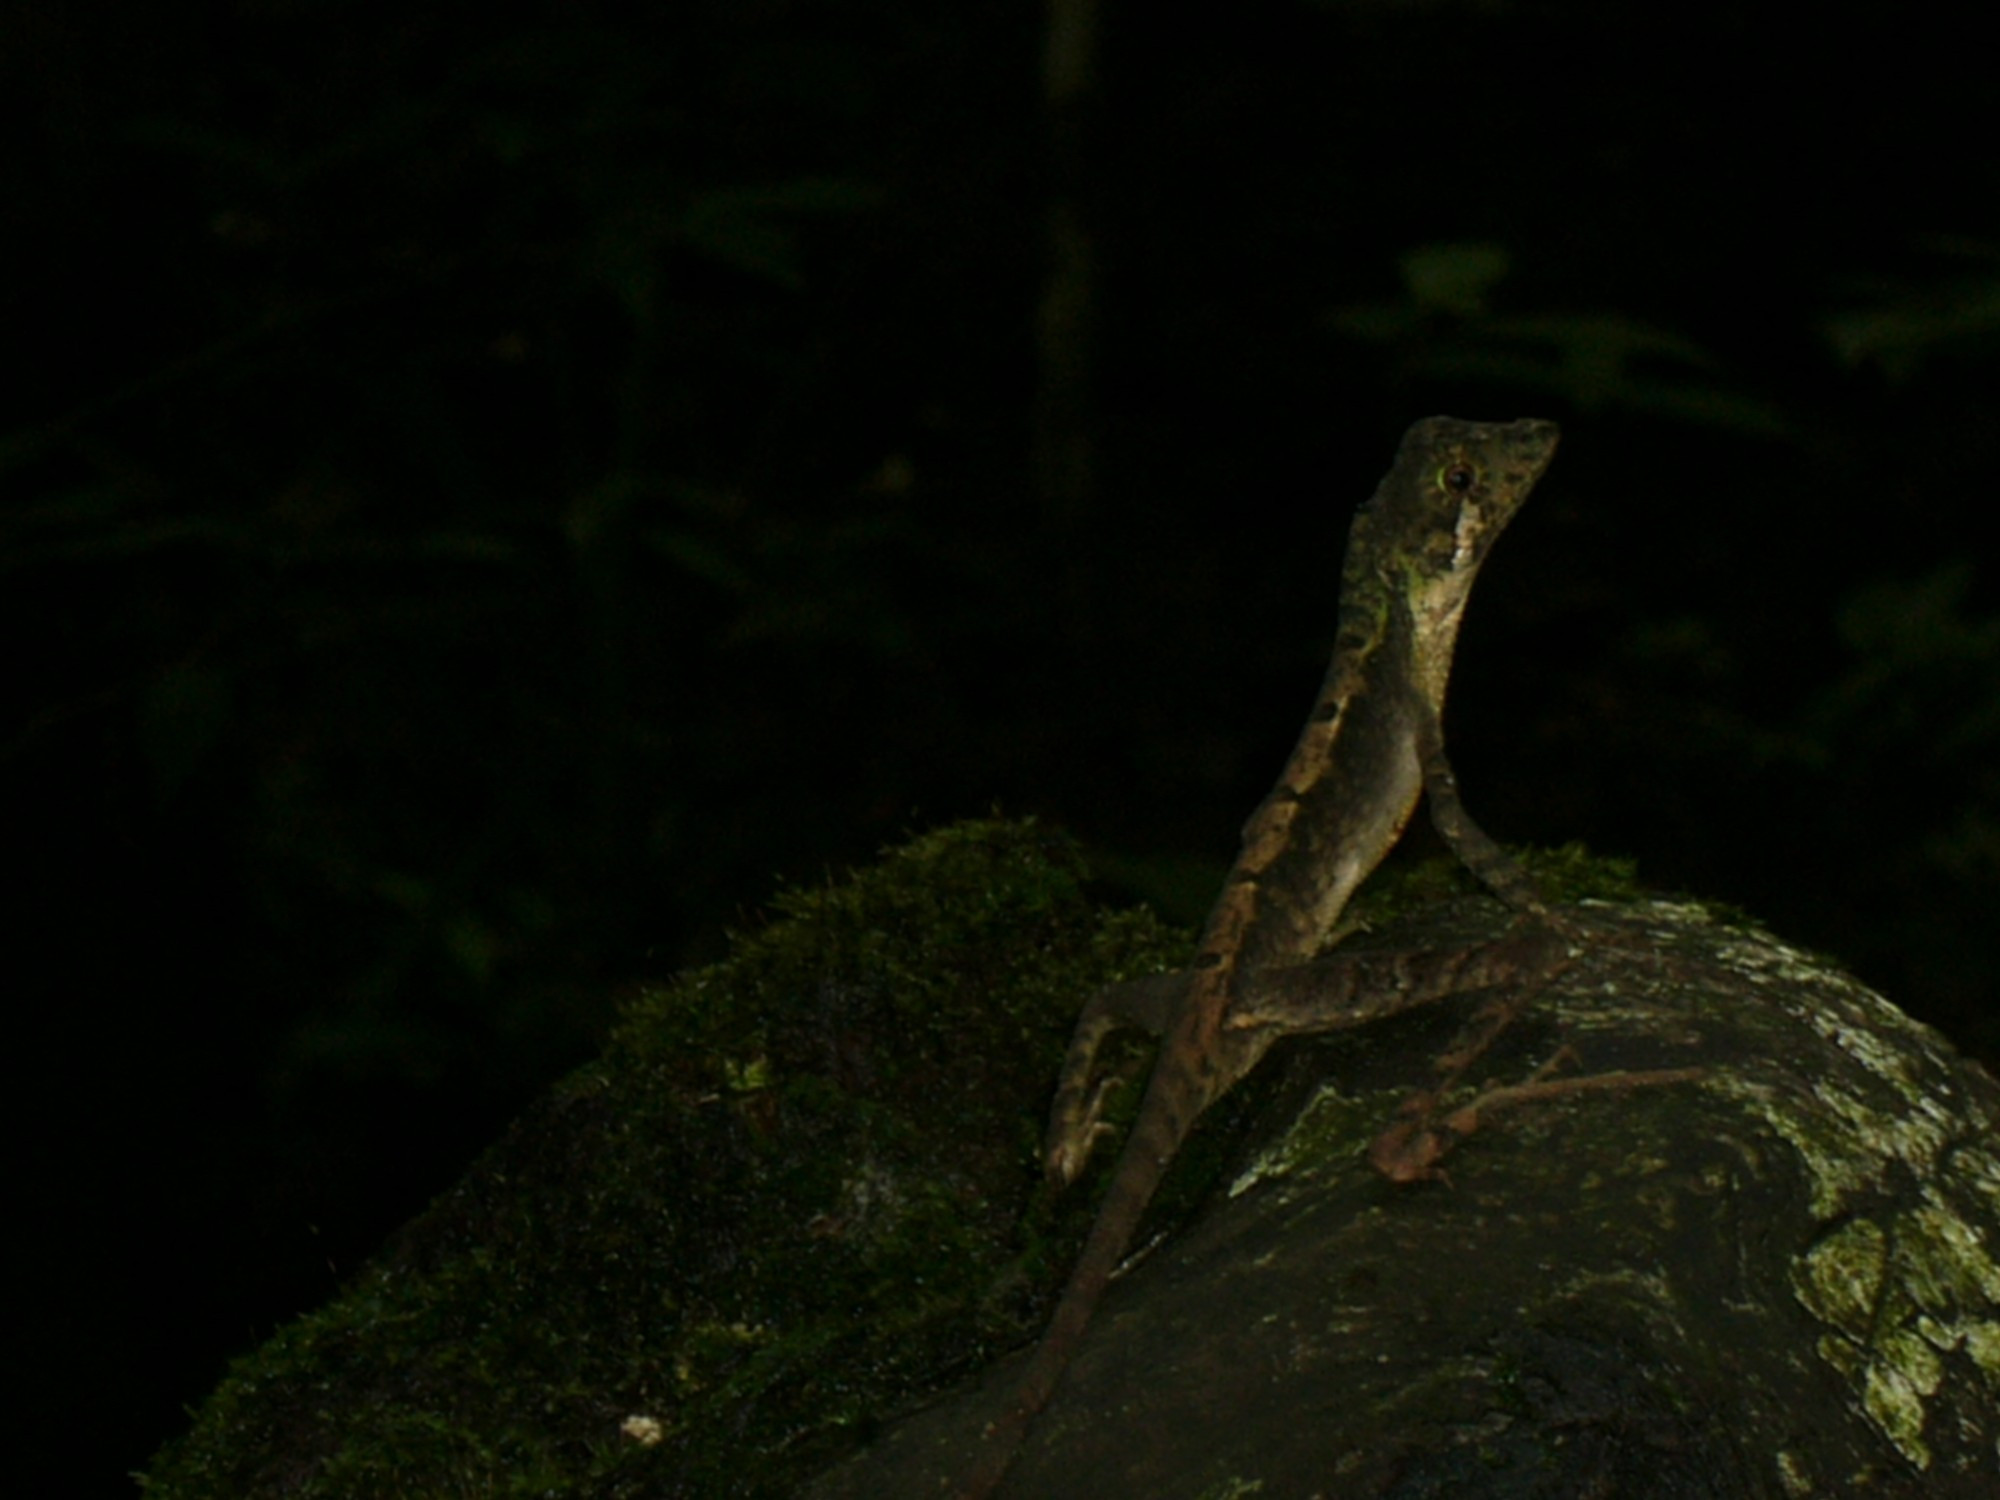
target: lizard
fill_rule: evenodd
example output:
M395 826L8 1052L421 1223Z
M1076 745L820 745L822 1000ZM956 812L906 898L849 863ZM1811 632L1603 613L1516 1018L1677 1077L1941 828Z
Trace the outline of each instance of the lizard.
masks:
M1432 416L1409 427L1386 476L1352 521L1343 562L1334 650L1313 710L1273 789L1244 824L1240 850L1206 919L1189 969L1097 992L1079 1019L1052 1108L1044 1166L1057 1188L1075 1181L1105 1127L1099 1119L1105 1090L1089 1081L1100 1043L1120 1026L1137 1025L1161 1035L1152 1072L1095 1220L1043 1334L953 1492L958 1500L986 1500L1003 1479L1035 1417L1050 1398L1172 1159L1202 1112L1249 1072L1281 1035L1353 1024L1415 1003L1416 991L1435 996L1477 988L1569 952L1528 874L1465 813L1444 748L1440 716L1463 614L1479 568L1550 462L1559 436L1556 423L1532 419L1494 424ZM1399 839L1422 796L1446 845L1493 893L1541 925L1537 932L1456 953L1392 956L1321 973L1309 987L1285 981L1346 935L1341 919L1354 893Z

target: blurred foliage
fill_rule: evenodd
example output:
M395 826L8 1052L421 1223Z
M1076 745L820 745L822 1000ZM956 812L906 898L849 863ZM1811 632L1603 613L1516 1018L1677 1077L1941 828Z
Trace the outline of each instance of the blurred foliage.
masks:
M7 750L18 769L130 722L129 769L152 800L111 817L223 819L207 851L250 896L256 925L295 947L283 962L307 1052L400 1068L412 1047L405 1011L481 1009L525 988L557 1012L515 1039L539 1075L543 1045L580 1052L607 1003L579 991L592 955L629 975L666 907L708 926L730 909L703 901L764 877L782 834L733 838L778 767L765 706L726 687L753 655L810 698L814 660L907 658L908 496L863 482L885 439L800 417L818 314L798 301L816 228L822 262L883 197L848 143L871 80L849 50L712 10L639 35L575 12L468 40L441 18L350 36L353 8L237 15L239 96L153 90L108 133L152 183L157 253L123 339L9 410L23 424L1 441L0 565L17 629L61 619L62 643L33 664ZM758 431L786 411L818 442L841 442L809 496L760 463ZM769 135L733 95L745 89L786 123Z
M1353 339L1387 346L1397 352L1403 380L1487 386L1585 413L1616 411L1641 419L1772 437L1783 436L1783 420L1771 404L1730 382L1719 361L1683 336L1608 309L1507 315L1494 312L1498 289L1513 264L1508 251L1498 244L1473 242L1418 245L1399 258L1404 293L1398 301L1352 305L1329 314L1331 329Z
M1823 319L1824 334L1840 358L1854 366L1875 366L1895 385L1909 382L1944 360L1984 365L2000 350L2000 244L1966 239L1932 240L1916 245L1924 253L1921 270L1854 278L1849 305Z

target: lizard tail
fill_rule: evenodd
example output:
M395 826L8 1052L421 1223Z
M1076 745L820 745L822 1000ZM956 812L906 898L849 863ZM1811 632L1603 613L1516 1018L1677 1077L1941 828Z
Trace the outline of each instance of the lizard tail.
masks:
M984 1430L977 1453L951 1492L953 1500L989 1500L1010 1469L1031 1424L1053 1395L1104 1291L1121 1261L1194 1113L1180 1106L1179 1089L1158 1076L1158 1071L1112 1174L1111 1186L1045 1332L1014 1381L1007 1406ZM1163 1099L1152 1098L1164 1083Z

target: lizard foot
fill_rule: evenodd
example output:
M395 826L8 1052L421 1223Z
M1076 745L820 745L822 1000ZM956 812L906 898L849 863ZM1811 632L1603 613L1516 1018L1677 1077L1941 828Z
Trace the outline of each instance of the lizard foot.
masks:
M1113 1133L1113 1127L1101 1119L1107 1093L1122 1081L1116 1073L1097 1080L1081 1110L1051 1129L1045 1152L1045 1172L1048 1181L1058 1189L1068 1188L1081 1175L1100 1139Z
M1576 1061L1574 1050L1565 1045L1521 1084L1489 1087L1441 1119L1436 1118L1442 1091L1427 1091L1414 1096L1398 1109L1398 1118L1371 1143L1368 1153L1370 1164L1390 1181L1402 1183L1449 1178L1437 1164L1450 1149L1479 1129L1485 1115L1502 1108L1556 1098L1585 1091L1618 1090L1695 1081L1705 1076L1706 1070L1699 1067L1640 1070L1622 1070L1558 1079L1549 1076L1564 1064Z

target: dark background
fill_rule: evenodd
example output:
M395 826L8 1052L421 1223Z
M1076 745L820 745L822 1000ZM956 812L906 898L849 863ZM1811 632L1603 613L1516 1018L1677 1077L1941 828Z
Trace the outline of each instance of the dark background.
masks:
M1982 1057L2000 1055L2000 630L1989 536L2000 462L2000 187L1987 46L1938 11L1821 7L1810 28L1732 4L1106 3L1082 99L1050 104L1037 7L927 0L691 0L640 8L287 0L167 5L0 9L5 404L0 406L0 853L9 1056L9 1363L27 1382L15 1452L51 1465L65 1494L114 1496L236 1352L319 1300L549 1081L590 1055L621 995L720 949L781 878L816 880L923 826L992 809L1043 814L1087 839L1117 891L1196 917L1309 704L1330 642L1343 528L1415 416L1558 417L1565 450L1484 574L1454 678L1453 749L1471 808L1498 837L1635 855L1646 878L1741 904L1791 938L1828 949Z

